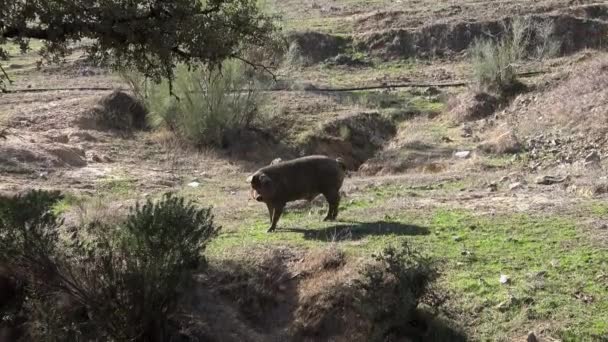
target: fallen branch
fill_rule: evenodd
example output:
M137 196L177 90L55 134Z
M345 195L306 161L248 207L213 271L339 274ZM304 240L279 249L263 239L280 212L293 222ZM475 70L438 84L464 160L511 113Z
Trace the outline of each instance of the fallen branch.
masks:
M43 92L64 91L110 91L116 89L112 87L75 87L73 88L39 88L17 89L6 89L4 92L9 94L14 93L39 93Z
M367 86L354 87L336 88L318 88L313 86L310 88L302 90L308 92L343 92L369 90L385 89L406 88L437 87L435 88L460 87L466 86L471 83L467 81L454 81L456 82L422 83L415 82L394 84L386 84ZM58 91L109 91L121 88L105 87L75 87L73 88L37 88L5 90L5 93L34 93ZM517 74L517 77L521 77L523 78L537 76L537 75L549 73L551 71L531 71ZM269 89L262 92L290 92L299 91L301 90L283 89ZM239 91L245 92L250 90L243 89Z

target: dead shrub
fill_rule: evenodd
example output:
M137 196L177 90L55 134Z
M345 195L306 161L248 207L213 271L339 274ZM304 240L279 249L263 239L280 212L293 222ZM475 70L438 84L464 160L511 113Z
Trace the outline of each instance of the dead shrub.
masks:
M360 272L361 278L355 281L355 286L360 293L357 298L357 305L360 311L371 323L370 341L384 341L387 336L392 335L407 337L420 337L426 335L428 331L428 326L424 320L419 319L418 306L429 291L431 285L438 275L432 261L410 248L411 247L405 241L399 249L389 245L380 255L374 255L375 262L367 265Z
M491 136L479 145L478 149L486 153L495 154L509 154L518 153L522 151L522 146L519 140L512 130L508 130L500 129L491 133Z
M97 127L104 128L122 130L141 129L145 128L147 111L141 101L124 92L118 90L102 98L97 106L91 111L91 115Z
M478 120L491 116L498 108L499 104L499 100L494 96L484 92L465 92L452 99L448 105L448 108L451 119L455 122L459 123Z

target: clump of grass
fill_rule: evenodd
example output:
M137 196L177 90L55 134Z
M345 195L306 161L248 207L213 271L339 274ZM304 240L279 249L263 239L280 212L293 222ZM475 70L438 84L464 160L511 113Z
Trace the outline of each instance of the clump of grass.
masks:
M251 127L263 119L259 109L263 103L263 98L259 90L263 81L259 73L238 60L229 60L224 62L220 68L212 69L192 69L185 65L179 65L171 88L166 80L157 84L146 79L140 74L125 72L121 74L138 97L142 100L149 112L147 120L151 127L168 129L184 140L196 146L221 146L227 132L232 130Z
M489 39L476 39L473 44L470 50L473 72L473 78L476 84L481 90L488 91L496 91L501 93L518 85L517 77L515 68L517 63L525 56L527 46L529 42L529 21L525 19L517 18L512 22L510 27L502 38L496 41Z
M552 37L554 25L550 18L539 22L534 22L528 17L517 17L505 28L505 34L499 39L477 39L473 42L470 52L474 81L479 88L484 91L493 91L501 93L521 87L521 83L517 79L516 66L523 60L532 56L531 49L535 46L534 56L539 59L554 57L560 52L560 42Z

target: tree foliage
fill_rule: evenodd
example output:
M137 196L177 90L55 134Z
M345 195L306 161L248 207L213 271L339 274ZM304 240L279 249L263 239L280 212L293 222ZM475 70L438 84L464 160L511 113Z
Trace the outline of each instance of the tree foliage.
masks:
M41 39L44 44L41 53L44 61L57 61L66 56L72 43L86 43L86 54L96 62L116 68L135 69L158 82L163 78L172 80L175 64L184 63L190 66L203 65L214 68L227 58L246 59L245 49L249 47L263 47L270 43L276 28L272 18L261 13L256 0L0 0L0 59L8 59L8 53L1 45L10 42L18 43L23 51L27 50L31 39ZM0 69L0 79L7 79L6 74ZM247 60L251 65L257 62Z

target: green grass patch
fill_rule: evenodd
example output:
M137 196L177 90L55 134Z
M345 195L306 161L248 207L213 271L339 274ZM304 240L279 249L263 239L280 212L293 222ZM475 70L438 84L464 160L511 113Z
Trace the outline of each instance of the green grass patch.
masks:
M314 248L336 240L348 254L364 257L387 246L405 239L417 248L441 262L443 274L440 283L453 294L448 304L463 311L463 319L475 340L499 340L521 335L543 322L552 321L552 335L568 340L593 340L608 334L608 289L603 278L608 267L608 253L590 242L577 227L575 219L563 216L527 215L522 214L478 215L471 211L440 208L426 212L415 211L397 203L414 193L423 195L427 190L400 185L387 185L367 188L355 197L343 201L338 222L330 223L322 222L327 207L291 210L280 220L278 233L269 234L265 232L269 224L265 207L261 205L257 214L242 223L239 228L223 234L211 244L209 252L213 253L260 244L275 244ZM430 187L428 191L454 191L467 185L461 181L453 181L438 187ZM502 285L499 281L501 274L509 275L510 282Z
M437 98L419 97L415 97L410 100L410 106L422 112L426 112L437 113L442 112L445 108L445 103Z
M70 193L65 193L63 199L54 204L51 210L57 217L69 211L72 207L81 203L85 200L81 197Z
M6 51L9 55L9 57L14 57L22 55L21 47L17 44L11 42L9 43L0 45L0 48ZM42 49L43 45L43 41L35 39L31 39L29 45L28 49L25 54L32 53L38 53Z
M588 209L591 214L600 218L608 218L608 204L604 202L592 202L592 203L588 205Z
M136 190L136 179L134 178L123 176L114 176L116 177L107 178L100 180L100 190L111 195L124 196L131 194Z

